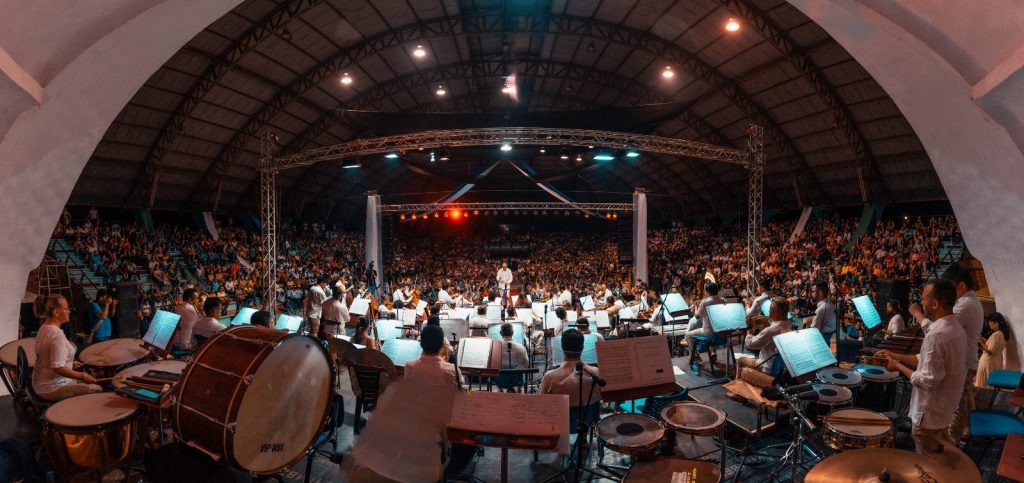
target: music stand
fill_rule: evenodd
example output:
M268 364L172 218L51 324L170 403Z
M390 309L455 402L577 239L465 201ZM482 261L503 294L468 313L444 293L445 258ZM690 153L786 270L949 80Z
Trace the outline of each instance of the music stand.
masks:
M256 309L248 307L242 307L236 314L231 323L232 326L243 325L249 325L251 317L256 311Z
M791 377L797 378L837 363L837 359L821 335L820 331L816 327L807 329L796 330L776 335L773 340L779 353Z
M169 353L168 349L178 328L180 318L179 314L162 310L157 310L154 314L152 321L143 339L143 346L160 356L165 356Z
M727 351L725 364L726 380L729 376L730 372L730 360L735 357L731 337L747 329L746 318L746 309L742 303L727 303L706 306L708 321L714 334L719 334L726 339Z
M295 333L299 331L303 320L302 317L288 315L284 313L278 315L275 325L275 329L280 330L286 330L290 333Z
M381 352L388 356L396 367L404 367L407 362L417 359L423 354L419 341L408 339L390 339L381 342Z

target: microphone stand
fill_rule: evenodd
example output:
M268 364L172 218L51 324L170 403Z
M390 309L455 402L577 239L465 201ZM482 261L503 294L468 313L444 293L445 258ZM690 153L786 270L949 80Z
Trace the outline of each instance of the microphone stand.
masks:
M808 451L815 460L819 457L808 444L816 429L816 425L803 414L804 393L796 394L791 394L778 383L776 387L786 399L791 408L790 417L790 422L792 429L792 437L791 442L769 475L769 482L776 481L777 473L788 464L791 472L790 478L793 483L798 481L796 470L799 466L806 471L810 468L803 462L803 451ZM805 434L803 429L806 425L811 434Z
M579 406L576 419L577 433L577 439L573 444L570 452L571 456L571 464L555 475L545 480L544 483L555 481L565 481L580 482L583 473L587 473L589 477L588 481L596 477L600 479L619 479L584 467L584 441L589 441L591 428L585 419L587 410L590 406L594 391L594 387L597 383L593 379L585 405ZM576 370L578 378L578 402L583 403L583 379L584 375L590 376L589 372L584 371L582 361L576 361ZM569 471L573 476L572 480L568 479Z

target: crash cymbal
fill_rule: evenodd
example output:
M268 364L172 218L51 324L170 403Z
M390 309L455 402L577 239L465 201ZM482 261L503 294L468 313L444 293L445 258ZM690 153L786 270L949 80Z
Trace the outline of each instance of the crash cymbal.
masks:
M846 451L829 457L815 465L805 477L805 483L864 483L877 482L900 483L945 482L981 482L980 473L972 461L961 451L952 449L935 458L904 450L884 448L872 448Z

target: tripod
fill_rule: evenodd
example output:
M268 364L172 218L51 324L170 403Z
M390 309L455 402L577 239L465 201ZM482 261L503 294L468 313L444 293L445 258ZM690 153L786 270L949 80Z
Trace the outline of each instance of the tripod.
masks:
M573 482L579 483L584 472L588 474L589 479L598 478L619 479L584 467L584 451L583 442L590 439L591 426L586 420L586 414L591 402L596 382L593 379L585 405L580 405L577 415L577 438L571 448L572 462L568 467L563 468L560 472L544 481L546 483L557 481ZM583 368L582 362L577 361L576 368L578 379L578 402L583 402L583 381L584 375L590 375ZM571 480L567 477L571 474L573 476Z
M815 428L814 424L806 418L802 411L802 394L789 394L780 386L776 386L786 399L791 408L790 421L792 428L792 440L777 464L769 476L769 481L776 481L777 473L788 464L790 468L790 479L794 482L798 481L797 476L797 467L801 468L806 472L811 467L803 461L803 454L805 450L815 459L820 458L808 444L813 434L804 434L804 425L813 432Z

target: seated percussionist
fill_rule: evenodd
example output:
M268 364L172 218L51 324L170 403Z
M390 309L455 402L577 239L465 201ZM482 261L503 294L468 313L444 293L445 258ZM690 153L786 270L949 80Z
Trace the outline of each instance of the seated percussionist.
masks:
M769 315L770 325L756 334L747 334L745 344L747 348L759 351L758 357L755 359L748 357L737 358L737 375L739 374L740 366L751 367L760 365L779 353L773 339L777 335L791 331L791 322L788 317L789 309L789 301L783 297L775 297L772 301ZM765 367L761 367L762 372L771 373L773 363L769 363Z
M76 347L68 341L60 327L69 321L70 308L66 299L57 293L39 297L35 301L34 312L45 320L40 327L35 340L35 348L36 358L31 382L34 390L40 397L48 401L58 401L80 395L102 392L102 387L96 384L96 379L89 374L73 368Z
M583 377L583 401L579 401L579 375L576 368L577 364L581 364L585 372L595 375L599 375L598 368L590 366L580 360L584 344L584 335L574 328L569 328L562 333L561 343L564 354L564 361L562 365L545 373L540 384L540 394L567 394L570 399L570 407L578 407L587 403L586 399L593 389L593 395L589 400L590 405L598 404L601 400L600 389L595 384L591 377Z

